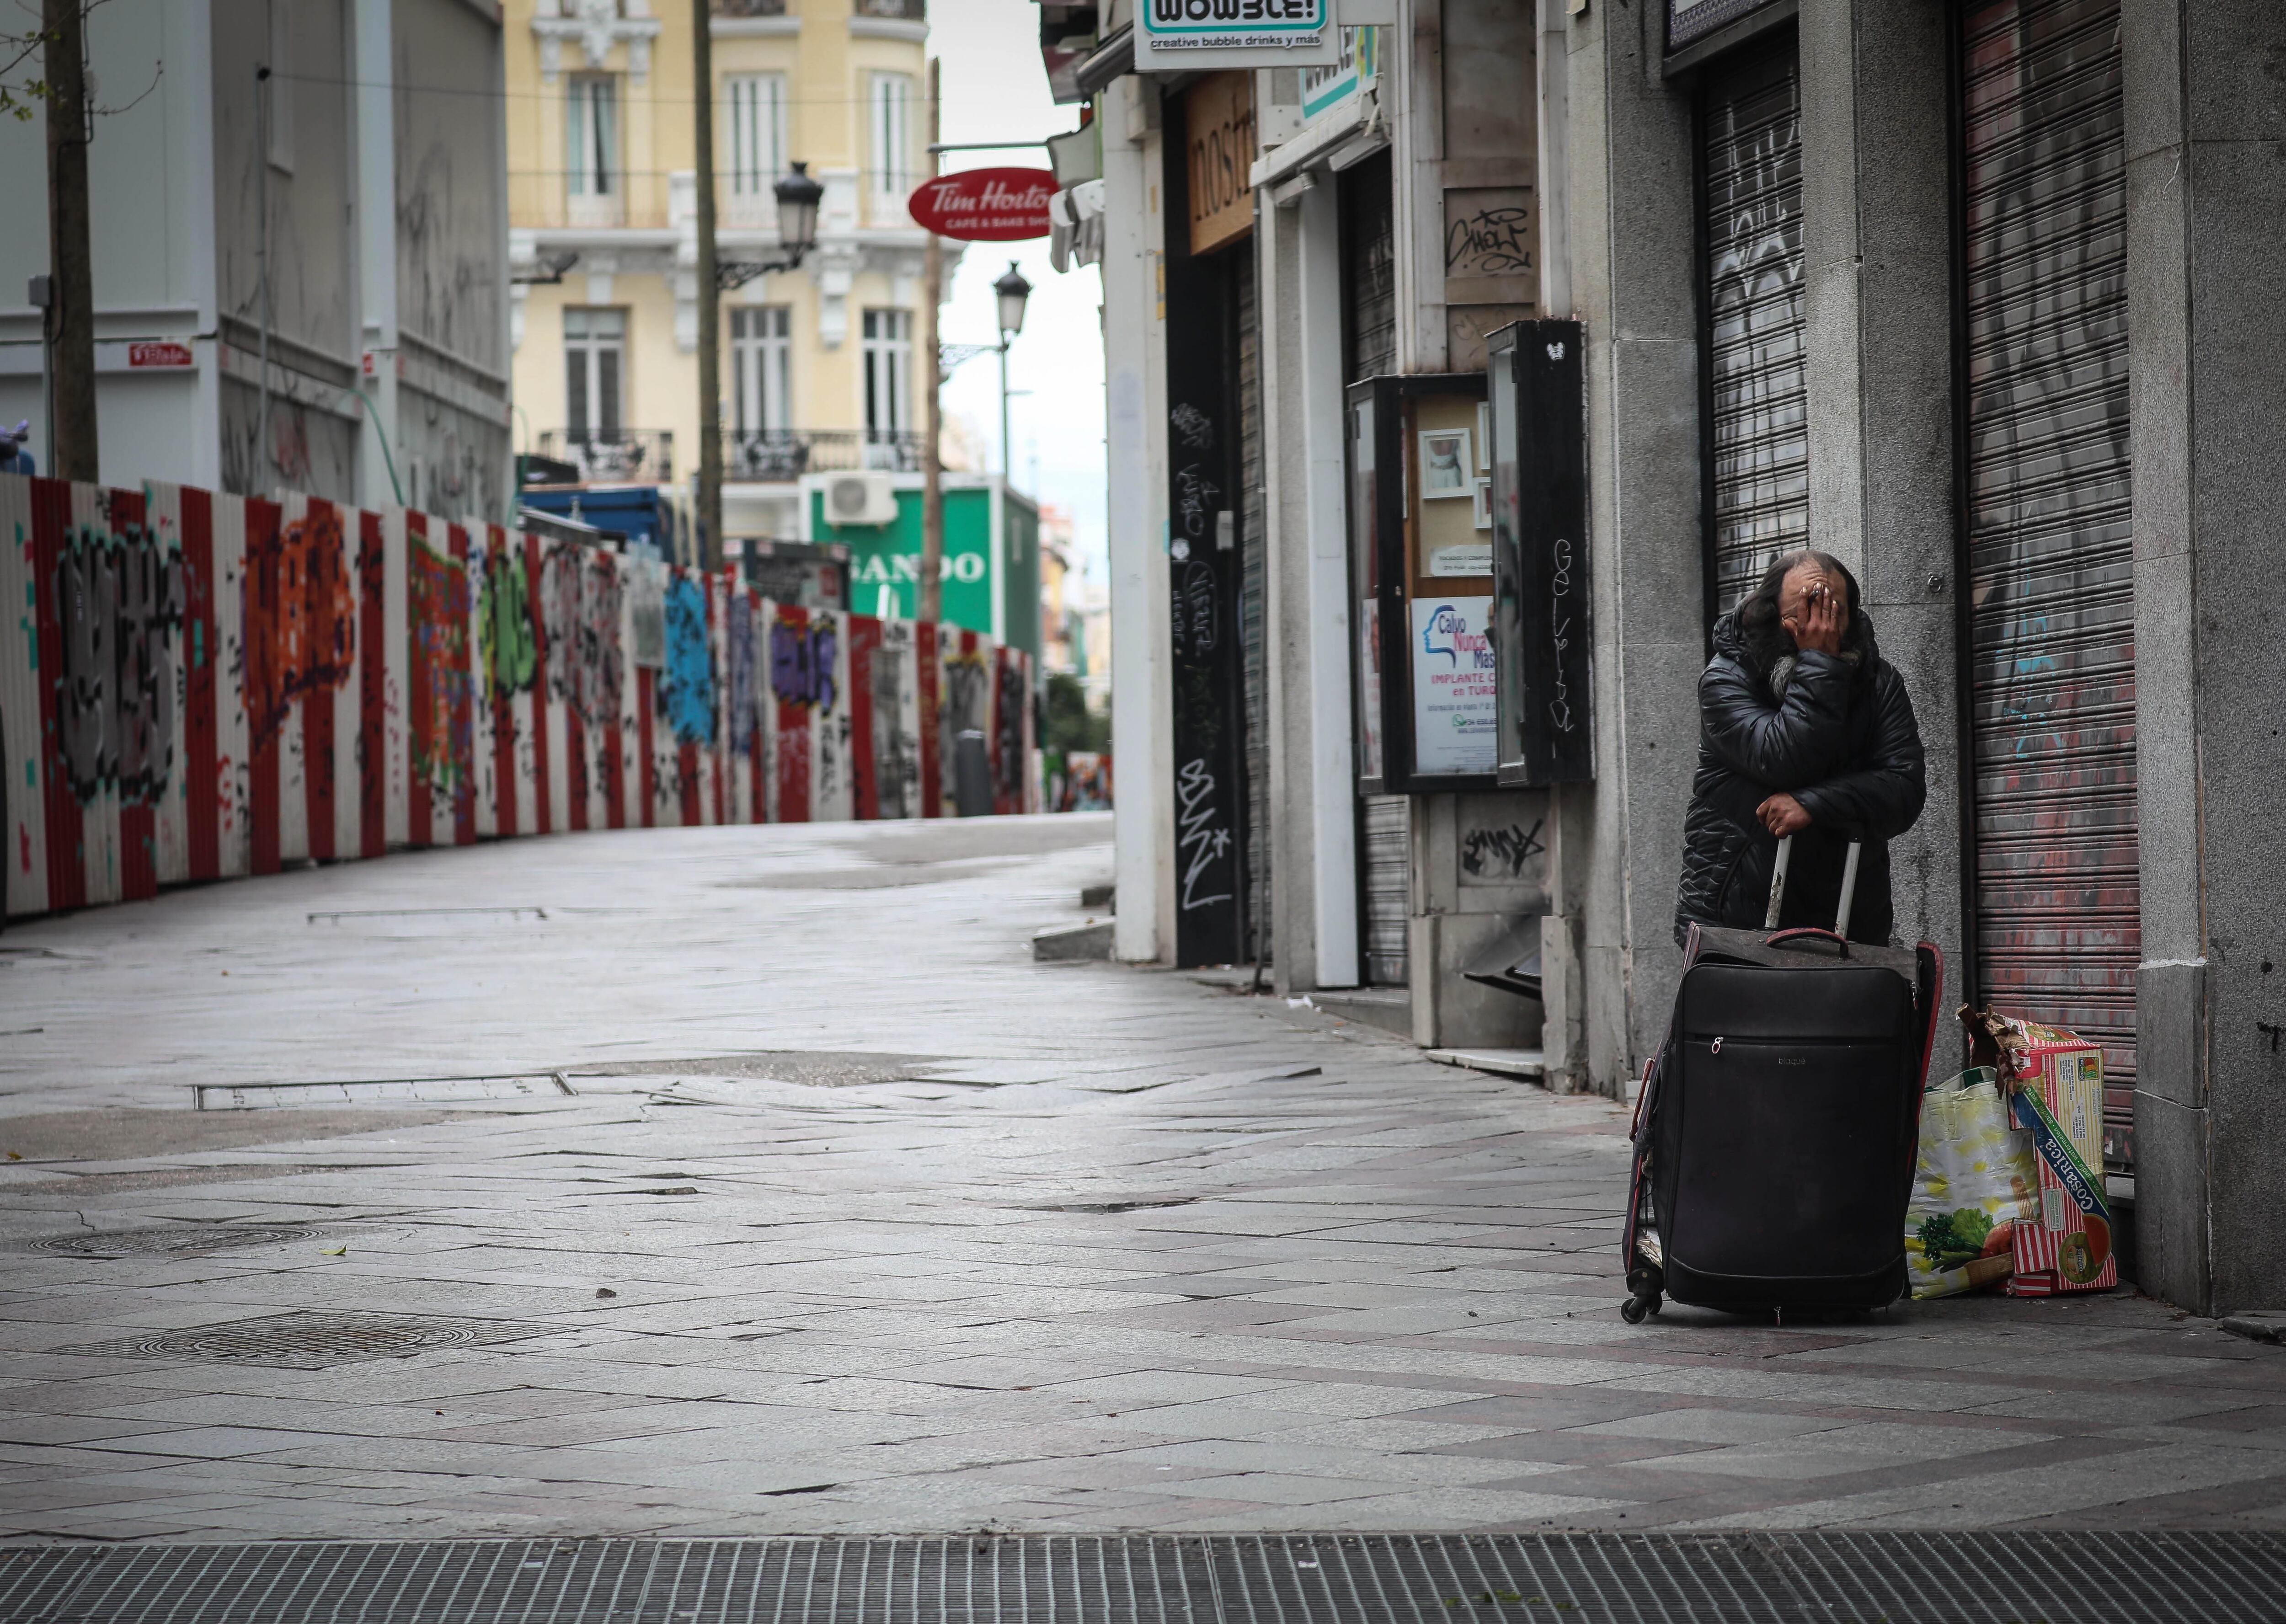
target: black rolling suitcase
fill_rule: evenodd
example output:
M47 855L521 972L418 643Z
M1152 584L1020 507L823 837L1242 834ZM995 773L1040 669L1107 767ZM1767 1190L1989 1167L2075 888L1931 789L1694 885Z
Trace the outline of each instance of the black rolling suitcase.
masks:
M1623 1240L1630 1295L1621 1311L1631 1323L1658 1311L1663 1293L1679 1303L1739 1312L1880 1308L1905 1292L1904 1219L1915 1171L1919 1104L1943 990L1943 956L1927 942L1910 951L1846 941L1859 852L1850 847L1836 929L1776 929L1792 841L1781 841L1764 931L1692 926L1668 1034L1647 1070L1636 1114L1631 1186Z

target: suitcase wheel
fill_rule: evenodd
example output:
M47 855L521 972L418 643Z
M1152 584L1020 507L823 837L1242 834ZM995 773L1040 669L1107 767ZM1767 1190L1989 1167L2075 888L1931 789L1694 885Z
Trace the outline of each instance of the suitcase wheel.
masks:
M1658 1313L1662 1304L1663 1272L1655 1266L1643 1265L1631 1270L1626 1280L1632 1295L1620 1306L1623 1320L1631 1324L1640 1324L1648 1317Z

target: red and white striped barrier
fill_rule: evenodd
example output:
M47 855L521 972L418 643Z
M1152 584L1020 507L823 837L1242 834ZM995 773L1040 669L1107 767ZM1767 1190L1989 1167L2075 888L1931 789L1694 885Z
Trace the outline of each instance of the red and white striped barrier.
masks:
M1029 658L966 629L776 604L737 579L407 510L364 511L297 494L275 502L155 483L130 492L0 474L0 801L6 914L13 917L154 895L160 887L486 839L630 827L948 816L954 737L973 728L989 741L997 811L1036 810Z

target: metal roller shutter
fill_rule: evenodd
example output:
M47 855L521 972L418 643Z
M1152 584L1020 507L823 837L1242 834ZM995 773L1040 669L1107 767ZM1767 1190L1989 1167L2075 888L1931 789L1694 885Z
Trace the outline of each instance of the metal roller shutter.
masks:
M1408 985L1407 918L1409 911L1408 798L1400 795L1362 797L1362 826L1365 859L1366 981L1376 987Z
M1701 114L1707 290L1707 418L1711 433L1711 604L1718 613L1735 606L1778 553L1808 545L1808 451L1798 51L1789 29L1772 43L1722 59L1707 71Z
M1246 952L1256 963L1273 960L1266 642L1265 483L1254 246L1250 239L1232 251L1235 258L1240 444L1239 544L1242 552L1240 610L1244 693L1244 769L1246 779Z
M1339 177L1344 252L1345 370L1351 382L1387 374L1396 370L1393 199L1391 162L1384 152L1352 167ZM1361 797L1360 828L1366 981L1371 985L1408 985L1407 921L1409 913L1408 799L1403 796Z
M2140 946L2123 117L2118 0L2009 0L1971 7L1963 16L1967 474L1975 858L1975 977L1980 999L2102 1042L2107 1072L2105 1156L2113 1165L2132 1164L2136 969Z

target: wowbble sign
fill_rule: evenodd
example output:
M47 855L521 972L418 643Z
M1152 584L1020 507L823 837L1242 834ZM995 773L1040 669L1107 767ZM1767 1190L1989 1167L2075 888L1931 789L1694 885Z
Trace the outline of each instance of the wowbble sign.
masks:
M915 222L941 236L968 240L1005 241L1043 237L1050 234L1049 201L1057 189L1053 175L1046 169L994 168L964 171L925 182L911 193L908 207Z

